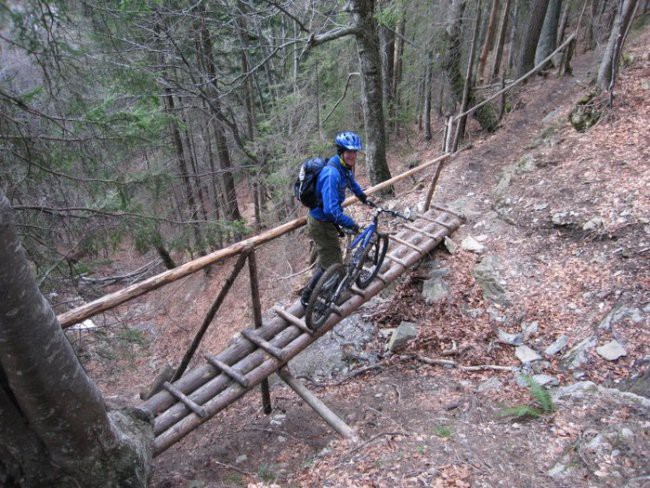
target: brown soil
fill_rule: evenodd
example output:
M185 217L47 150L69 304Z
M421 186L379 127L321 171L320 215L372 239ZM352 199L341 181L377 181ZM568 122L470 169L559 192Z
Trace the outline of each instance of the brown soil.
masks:
M488 138L476 133L469 147L444 168L435 200L462 209L469 219L452 237L459 243L466 235L483 235L488 254L495 257L510 304L504 307L486 301L471 272L483 256L461 250L452 255L438 249L432 260L404 276L387 302L362 313L381 328L398 326L403 319L418 323L420 336L398 355L384 355L384 340L378 337L368 348L384 358L375 369L341 382L307 385L360 435L360 445L339 440L320 418L290 390L279 383L272 385L273 414L264 416L256 393L244 398L156 458L152 487L292 486L371 487L418 486L624 486L640 486L647 481L647 455L650 449L648 409L597 394L558 401L556 411L535 420L514 420L500 416L504 406L532 404L529 389L518 385L510 371L467 372L429 365L415 357L438 358L455 344L458 354L444 357L465 365L519 365L512 347L496 341L496 327L515 334L523 324L538 323L538 329L526 343L540 352L562 333L569 337L569 348L595 333L599 345L614 339L625 345L627 356L610 363L589 350L585 364L577 371L565 370L555 355L545 370L564 386L581 379L612 387L648 367L649 322L623 319L610 330L598 331L598 325L616 306L647 307L650 300L650 170L649 29L628 40L632 64L621 70L614 106L597 125L585 133L576 133L566 118L595 75L597 57L592 53L575 60L573 77L538 77L520 90L499 131ZM136 405L140 388L146 387L165 363L176 365L233 265L227 262L209 272L185 279L121 308L106 320L130 325L111 328L105 335L79 336L77 342L89 372L110 401L118 405ZM306 277L307 238L300 232L265 245L258 253L264 310L279 301L290 302ZM234 333L252 322L247 271L243 271L198 354L223 350ZM421 295L422 281L431 265L449 268L450 299L433 306L426 305ZM395 175L414 159L425 160L438 155L437 144L401 149L390 164ZM397 204L414 208L424 199L430 174L400 186ZM476 391L488 378L500 381L496 388ZM606 452L595 440L599 434L613 447ZM559 462L567 468L556 477L548 474ZM585 224L596 217L602 220L591 229ZM627 427L635 434L634 442L626 441ZM554 222L552 216L566 212L564 220ZM606 435L620 433L617 444ZM535 161L527 168L521 161Z

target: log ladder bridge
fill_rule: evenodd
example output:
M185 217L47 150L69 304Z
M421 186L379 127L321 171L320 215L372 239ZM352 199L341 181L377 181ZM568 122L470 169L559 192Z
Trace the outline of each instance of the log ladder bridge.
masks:
M294 357L377 294L412 266L430 253L449 235L461 225L463 217L446 208L429 203L442 166L449 155L445 155L417 167L368 190L370 194L429 166L438 163L425 203L425 211L408 224L400 224L401 230L389 235L390 242L384 262L376 278L363 290L354 285L346 301L340 304L321 328L313 332L303 321L304 309L298 299L287 309L273 307L274 318L263 322L259 297L255 246L305 224L304 217L151 278L59 316L62 326L66 327L191 273L225 257L240 254L230 276L212 305L184 358L170 381L162 381L159 390L137 408L153 420L154 435L154 455L158 455L192 431L249 392L260 385L265 414L272 411L267 377L275 372L286 383L335 430L344 437L357 440L354 431L339 418L298 380L291 375L285 366ZM205 363L185 372L204 334L238 274L248 260L249 265L254 327L242 330L225 350L215 355L205 355ZM349 198L343 205L354 203L355 198Z

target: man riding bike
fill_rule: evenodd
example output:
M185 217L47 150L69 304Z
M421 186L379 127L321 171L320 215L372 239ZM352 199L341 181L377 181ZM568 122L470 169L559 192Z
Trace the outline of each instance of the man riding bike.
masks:
M303 290L300 298L302 305L306 306L317 282L327 268L336 263L342 263L342 254L339 242L339 227L346 227L358 233L359 227L353 219L344 212L341 205L345 199L346 189L350 189L362 203L367 203L367 197L355 179L353 172L356 162L357 152L362 149L362 142L358 134L348 131L337 133L334 141L336 148L337 154L330 159L320 172L317 180L316 189L321 201L321 205L310 210L307 219L307 229L315 244L317 255L317 261L316 270L307 285Z

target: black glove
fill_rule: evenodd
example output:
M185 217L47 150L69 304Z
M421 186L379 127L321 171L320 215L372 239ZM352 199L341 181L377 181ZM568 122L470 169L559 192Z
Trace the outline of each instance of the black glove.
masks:
M356 234L358 234L360 231L360 227L355 222L351 228L352 231Z
M366 204L368 200L367 201L367 197L365 193L360 194L362 195L358 195L359 200L364 204Z

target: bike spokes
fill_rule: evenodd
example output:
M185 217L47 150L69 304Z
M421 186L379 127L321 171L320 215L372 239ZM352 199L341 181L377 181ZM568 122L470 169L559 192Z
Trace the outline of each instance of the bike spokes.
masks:
M314 288L305 312L305 320L307 325L313 329L317 329L323 325L331 313L337 299L340 294L341 282L345 274L345 267L340 264L336 264L327 269Z
M383 263L388 247L388 236L385 234L375 234L367 247L366 247L363 261L358 275L356 279L357 286L362 289L367 287L377 274Z

